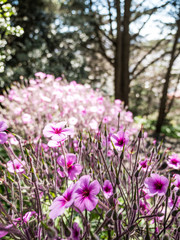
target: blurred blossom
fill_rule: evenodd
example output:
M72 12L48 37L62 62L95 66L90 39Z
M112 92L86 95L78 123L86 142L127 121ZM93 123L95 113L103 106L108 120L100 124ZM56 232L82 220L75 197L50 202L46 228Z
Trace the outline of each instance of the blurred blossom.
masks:
M12 161L8 161L7 164L7 170L12 173L16 172L19 173L24 173L25 171L23 165L25 165L25 162L20 160L21 159L15 159Z
M109 197L113 195L113 188L111 182L109 180L105 180L104 184L103 185L103 192L106 199L111 198Z
M4 132L7 128L7 124L3 121L0 121L0 144L4 144L7 140L7 138L8 138L6 133Z

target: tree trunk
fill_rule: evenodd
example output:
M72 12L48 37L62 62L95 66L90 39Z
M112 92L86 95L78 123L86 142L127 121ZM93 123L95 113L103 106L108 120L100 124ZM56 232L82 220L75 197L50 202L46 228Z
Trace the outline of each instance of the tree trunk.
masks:
M124 19L122 24L121 19L120 1L116 0L115 3L116 3L117 21L117 35L116 39L115 56L114 70L115 72L114 87L115 85L115 96L116 100L118 98L124 101L125 105L128 105L129 85L129 62L130 42L129 28L130 20L130 12L131 0L127 0L125 1L124 12Z
M123 85L123 100L126 106L127 104L128 106L128 99L130 89L129 86L130 81L129 80L129 64L130 46L130 37L129 30L130 18L131 14L130 12L131 0L127 0L125 1L124 12L123 30L122 37L122 49L121 62L122 66L121 69L122 69L121 73L121 77Z
M176 48L178 41L179 36L180 38L180 19L177 23L177 31L175 36L173 45L171 53L170 61L169 62L169 66L167 70L167 72L165 76L165 82L163 87L162 96L160 102L159 114L158 117L156 127L156 134L159 134L161 132L161 128L164 122L166 115L167 98L167 94L170 81L170 77L173 64L176 58L175 56Z
M117 33L116 40L115 53L114 70L115 71L114 76L115 99L119 99L123 100L122 86L121 71L122 71L121 66L121 15L120 4L120 0L115 0L115 4L117 17L116 23L117 21Z

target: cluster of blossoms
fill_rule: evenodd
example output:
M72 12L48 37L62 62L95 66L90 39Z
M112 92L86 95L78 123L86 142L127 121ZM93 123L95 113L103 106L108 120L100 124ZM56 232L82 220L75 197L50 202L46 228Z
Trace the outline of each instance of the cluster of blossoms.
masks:
M13 87L8 94L1 96L1 103L5 108L0 111L0 119L5 119L8 124L16 134L22 135L26 138L30 137L36 140L42 135L42 131L44 128L45 124L52 122L57 122L61 119L67 122L68 126L75 128L76 133L82 132L84 131L97 132L98 128L101 123L106 124L107 130L108 128L113 135L117 128L117 117L119 113L119 122L123 127L129 130L130 135L136 132L136 128L133 125L133 116L131 112L124 109L123 102L117 100L113 103L106 97L105 97L98 91L93 90L89 85L78 84L75 82L67 83L63 78L54 78L54 76L42 73L36 73L36 79L29 79L29 87L23 88ZM9 135L12 144L17 144L13 135Z
M29 239L62 240L105 239L117 240L122 239L161 239L167 237L175 240L180 238L179 214L180 210L180 158L177 154L164 149L162 145L155 142L147 146L142 127L139 131L132 126L133 120L131 114L123 110L121 101L117 101L113 104L89 88L75 83L66 84L60 79L55 79L45 74L39 73L36 80L31 80L31 84L27 89L17 90L22 93L18 96L16 92L10 92L8 97L15 107L25 92L24 99L30 99L33 107L42 108L40 112L28 112L24 103L17 107L21 108L11 127L17 126L18 133L25 129L24 135L28 137L24 139L15 134L11 135L10 130L5 121L0 121L0 148L7 153L1 160L0 184L0 238L31 240ZM41 103L37 98L32 99L37 89L40 89ZM55 108L52 116L46 115L57 104L59 108ZM51 88L45 93L44 88L47 84ZM9 102L5 96L2 103ZM35 138L28 138L31 133ZM10 120L9 115L5 118Z

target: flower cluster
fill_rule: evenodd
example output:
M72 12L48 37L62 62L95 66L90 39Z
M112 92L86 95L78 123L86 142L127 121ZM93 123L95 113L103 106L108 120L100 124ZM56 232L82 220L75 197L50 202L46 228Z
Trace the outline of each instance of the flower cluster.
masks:
M131 113L124 110L120 100L116 100L113 104L96 92L88 87L74 83L68 84L47 74L39 73L36 80L31 80L31 84L27 89L13 90L3 99L2 103L9 103L13 105L12 112L11 127L17 126L17 131L21 132L24 128L24 133L20 136L10 132L6 133L7 126L6 121L10 124L10 118L8 114L5 120L0 122L0 146L3 152L1 159L0 186L0 238L4 237L8 239L51 239L55 240L108 239L164 239L164 235L174 239L179 239L180 179L180 159L178 154L166 150L157 142L146 144L142 128L138 130L132 127L133 121ZM23 97L30 102L30 109L26 105L26 100L20 106ZM40 97L35 98L38 88ZM32 137L23 139L23 135ZM36 106L38 113L34 110Z
M13 87L8 94L3 96L1 103L5 108L0 112L0 118L5 119L8 124L13 130L16 133L27 138L29 137L34 138L39 138L42 134L43 128L45 136L54 138L55 134L63 137L66 131L66 135L71 134L65 125L75 128L75 132L77 133L85 131L97 132L100 124L106 125L107 129L111 129L111 134L118 128L118 114L119 116L119 122L123 129L129 129L129 135L131 135L138 130L133 125L133 116L131 112L124 109L123 102L116 100L112 103L98 91L93 90L89 85L78 84L75 82L67 83L63 78L55 78L54 76L43 73L37 73L35 79L29 79L29 87L25 88L21 88ZM58 134L58 128L62 127L63 129L62 134ZM50 124L44 129L45 124L50 123L51 122L55 122L55 124ZM58 122L63 120L62 126L58 126ZM49 144L55 145L55 142L50 142ZM13 142L13 137L9 135L11 137ZM57 139L53 140L51 141L57 141ZM57 133L55 133L56 128Z

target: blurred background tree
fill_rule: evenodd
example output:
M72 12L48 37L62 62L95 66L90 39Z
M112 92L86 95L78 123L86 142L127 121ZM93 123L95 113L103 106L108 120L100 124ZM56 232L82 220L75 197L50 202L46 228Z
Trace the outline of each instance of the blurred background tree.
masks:
M4 71L0 74L1 88L1 93L4 88L8 88L13 81L26 82L28 78L34 76L34 72L42 71L57 76L64 75L68 76L68 80L79 80L86 77L84 69L85 59L83 60L83 56L79 56L77 52L76 47L72 39L68 39L61 31L61 24L58 19L56 9L58 3L44 0L38 0L32 3L31 0L13 0L9 1L16 10L16 15L11 17L11 24L16 25L20 25L24 30L24 34L20 36L12 35L9 37L9 41L5 48L7 52L7 49L12 52L10 56L4 60ZM74 60L76 60L76 64L74 64Z

